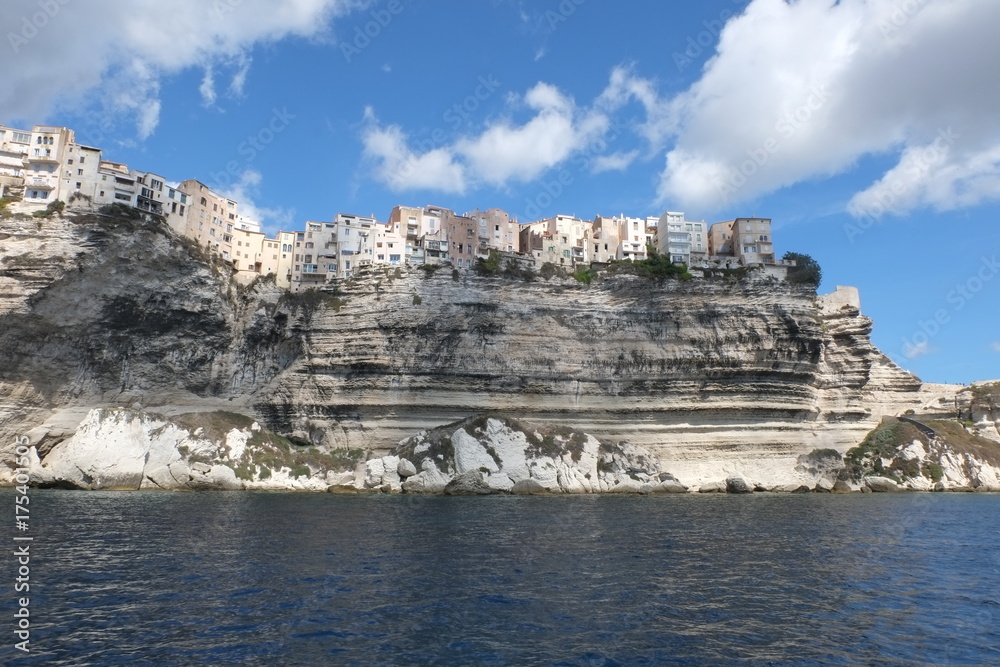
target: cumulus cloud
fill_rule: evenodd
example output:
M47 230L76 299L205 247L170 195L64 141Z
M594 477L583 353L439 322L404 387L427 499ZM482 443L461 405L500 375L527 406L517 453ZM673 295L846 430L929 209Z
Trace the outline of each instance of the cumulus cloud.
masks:
M1000 21L1000 4L966 0L930 1L866 0L817 1L754 0L742 14L728 21L720 36L716 54L706 64L701 78L687 90L667 101L657 96L654 86L627 70L618 71L608 95L612 99L635 99L649 111L645 132L650 143L670 142L658 188L659 201L710 209L756 197L802 181L845 172L866 155L895 156L897 163L850 202L854 214L904 213L925 205L941 209L969 206L1000 197L1000 75L995 68L978 65L1000 61L1000 45L991 28Z
M396 125L381 127L372 109L368 108L365 112L367 127L362 136L365 157L374 164L376 177L394 191L429 189L461 194L466 190L466 179L464 166L456 162L453 152L447 148L431 148L420 154L410 147L402 129Z
M991 348L996 352L1000 352L1000 342L995 342L991 344Z
M264 230L268 235L273 237L279 229L292 229L296 223L294 209L264 207L257 204L255 200L259 197L262 180L262 175L257 171L250 168L241 173L238 179L230 185L218 190L219 194L238 202L238 211L240 215L251 220L261 223Z
M608 171L623 171L631 165L639 155L639 151L635 150L624 152L617 152L606 155L599 155L594 158L591 165L591 172L596 174Z
M523 98L515 95L508 98L508 104L527 108L533 114L526 122L518 123L507 117L492 120L477 134L460 137L454 141L419 152L411 148L403 129L396 125L381 126L370 109L366 110L367 125L361 136L366 157L375 164L375 177L394 190L432 189L461 194L469 185L502 187L512 183L530 181L584 149L589 143L608 129L609 121L606 115L595 110L578 108L573 99L551 84L538 83L526 92Z
M0 89L0 109L6 121L39 122L60 105L78 105L94 101L87 95L100 86L99 106L107 114L123 114L135 120L140 138L148 136L158 124L161 103L158 96L160 78L196 65L206 69L199 89L206 104L216 101L213 65L234 68L229 92L240 95L251 64L246 52L257 43L273 42L289 36L315 37L325 30L331 18L358 6L362 0L177 0L168 3L157 0L132 0L126 6L115 0L90 0L86 2L48 3L55 8L45 12L36 0L8 0L0 4L0 24L7 28L4 47L13 51L4 60L4 84Z

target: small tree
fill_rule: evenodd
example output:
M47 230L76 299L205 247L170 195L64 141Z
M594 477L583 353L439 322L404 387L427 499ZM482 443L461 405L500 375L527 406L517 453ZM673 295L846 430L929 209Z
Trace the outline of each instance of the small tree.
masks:
M795 267L789 267L786 280L791 283L796 284L804 284L818 287L822 278L821 267L810 255L792 252L786 252L782 258L785 261L791 260L796 262Z

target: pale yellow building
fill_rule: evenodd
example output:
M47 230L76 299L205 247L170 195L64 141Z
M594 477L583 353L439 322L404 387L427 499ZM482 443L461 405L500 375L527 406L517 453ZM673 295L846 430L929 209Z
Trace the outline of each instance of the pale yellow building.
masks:
M740 265L775 264L775 258L771 233L771 219L751 217L752 218L739 218L729 221L714 223L709 230L709 255L724 257L728 256L736 258Z
M71 193L67 179L62 178L62 166L66 160L69 146L75 142L74 132L68 128L36 125L32 131L28 147L28 153L24 160L24 189L23 206L28 209L40 209L57 200L66 201Z
M392 210L387 224L392 227L395 233L405 238L404 262L416 264L449 262L449 240L445 229L446 221L450 215L454 215L451 210L436 206L417 207L407 206L396 206Z
M520 231L520 240L521 252L531 254L535 259L536 264L550 263L568 268L578 265L588 265L592 260L591 238L593 231L593 223L570 216L558 215L547 219L522 225Z
M231 259L233 230L237 221L237 202L213 192L210 188L199 181L193 179L182 182L177 189L186 194L190 200L187 209L186 230L184 235L196 240L200 244L227 260Z
M18 197L23 196L25 163L29 151L31 136L31 131L10 128L0 124L0 196L7 196Z

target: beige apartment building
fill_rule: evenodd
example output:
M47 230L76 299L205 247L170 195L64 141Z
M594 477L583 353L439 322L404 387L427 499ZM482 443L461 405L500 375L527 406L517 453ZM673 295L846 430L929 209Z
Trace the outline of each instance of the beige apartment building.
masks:
M449 244L448 251L452 267L459 269L471 268L480 254L480 236L479 221L470 217L457 215L450 212L443 219L446 226L447 239ZM488 256L488 249L485 245L481 256Z
M397 232L394 224L380 222L371 217L340 213L330 222L307 221L305 231L296 233L280 232L276 241L281 251L278 266L279 276L287 276L295 291L323 285L333 280L348 278L366 267L384 265L391 266L404 264L407 240Z
M619 218L596 215L592 224L592 234L590 243L593 249L591 257L593 262L607 263L618 259L618 253L621 242L620 235L620 224Z
M480 256L486 256L490 248L505 252L520 253L520 229L516 218L512 219L508 213L498 208L492 208L484 211L478 209L465 213L465 217L475 220L478 228L479 250Z
M521 253L530 254L535 258L536 264L550 263L568 268L581 264L588 264L592 261L591 242L593 223L570 216L559 215L540 221L521 225L520 234Z
M64 127L41 126L35 125L32 131L28 147L28 153L24 160L24 188L23 205L28 208L40 209L57 200L66 201L70 192L68 180L61 178L62 166L67 157L69 146L75 143L75 136L72 130Z
M31 137L31 131L10 128L0 124L0 196L13 196L18 197L23 196L25 161L29 152Z
M405 206L396 206L391 211L388 223L396 234L405 238L404 261L416 264L449 262L447 231L444 229L445 221L453 212L449 209L436 206L417 207Z
M194 239L200 244L227 260L231 259L233 230L237 220L237 203L219 194L212 192L210 188L199 181L192 179L181 183L177 189L186 194L189 199L186 214L185 236Z
M709 230L709 255L736 258L739 265L775 264L775 260L771 230L771 219L752 217L754 218L739 218L729 221L714 223Z

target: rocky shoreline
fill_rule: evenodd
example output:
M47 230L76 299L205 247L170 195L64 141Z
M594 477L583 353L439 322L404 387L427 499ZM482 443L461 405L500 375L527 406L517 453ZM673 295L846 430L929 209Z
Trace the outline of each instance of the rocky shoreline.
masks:
M1000 466L954 451L937 450L931 463L923 443L915 441L883 461L887 469L904 468L919 472L901 479L862 473L850 467L850 460L829 449L802 456L794 468L777 472L782 482L765 484L735 470L723 479L681 479L645 448L625 442L609 442L572 429L531 426L502 416L482 415L416 434L380 456L358 450L323 450L298 444L268 431L243 414L217 412L168 418L132 408L92 409L72 432L60 433L46 426L29 433L29 483L35 487L102 490L251 490L325 492L344 494L386 493L464 495L662 494L847 493L1000 491ZM8 467L0 469L0 484L14 485L15 471Z

